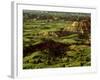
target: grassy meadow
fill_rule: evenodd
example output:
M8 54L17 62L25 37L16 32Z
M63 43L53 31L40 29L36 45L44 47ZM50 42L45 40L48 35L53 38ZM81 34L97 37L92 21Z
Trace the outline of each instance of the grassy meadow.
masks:
M72 26L73 22L78 21L78 22L84 20L90 19L91 15L87 13L77 13L61 12L43 11L39 11L23 10L23 69L33 69L46 68L50 68L67 67L78 67L87 66L91 66L91 41L90 36L91 38L90 31L86 32L87 28L85 30L84 26L82 29L78 29L79 26L75 26L75 27Z

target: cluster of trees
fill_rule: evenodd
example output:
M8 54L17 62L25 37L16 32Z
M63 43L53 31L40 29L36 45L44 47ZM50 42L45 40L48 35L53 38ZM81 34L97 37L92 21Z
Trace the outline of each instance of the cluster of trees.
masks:
M78 20L79 21L83 19L89 18L90 16L91 15L87 13L87 14L82 13L78 13L64 12L58 12L44 11L24 11L23 14L24 18L23 16L23 20L27 21L28 19L41 20L47 20L48 22L51 21L56 21L60 20L69 21L73 21Z

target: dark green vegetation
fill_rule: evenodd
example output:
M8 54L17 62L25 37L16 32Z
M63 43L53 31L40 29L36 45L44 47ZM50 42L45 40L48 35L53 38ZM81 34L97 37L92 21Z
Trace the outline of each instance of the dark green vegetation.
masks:
M74 29L72 26L73 22L76 21L86 20L90 19L90 14L82 13L74 13L56 12L38 11L34 11L24 10L23 13L23 69L30 69L45 68L49 68L66 67L75 67L86 66L90 66L91 64L91 51L90 44L91 46L90 39L90 31L86 28L81 28L84 30L79 29L76 31L77 26L76 25ZM88 28L88 25L87 26Z

